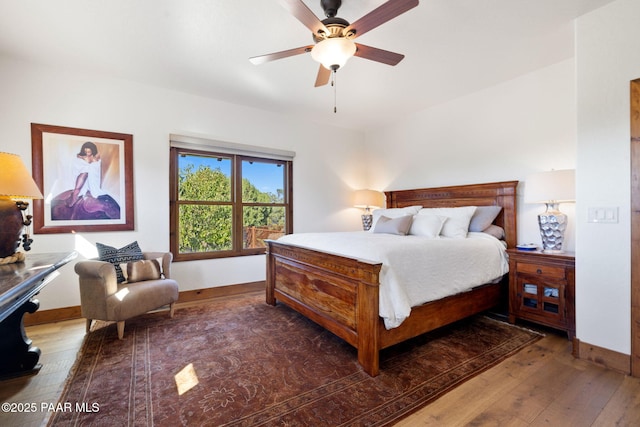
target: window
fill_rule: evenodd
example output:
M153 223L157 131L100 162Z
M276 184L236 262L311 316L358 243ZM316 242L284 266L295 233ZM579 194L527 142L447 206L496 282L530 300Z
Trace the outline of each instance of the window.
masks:
M292 231L292 210L291 191L292 161L221 152L213 152L173 146L171 150L171 220L170 245L176 261L259 254L265 253L265 239L275 239Z

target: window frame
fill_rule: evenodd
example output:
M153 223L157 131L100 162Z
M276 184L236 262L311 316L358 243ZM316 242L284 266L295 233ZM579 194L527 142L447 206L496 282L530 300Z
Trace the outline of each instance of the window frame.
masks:
M267 248L243 248L243 210L245 206L274 206L285 207L285 221L284 234L291 234L293 229L293 161L237 153L221 152L173 146L170 149L170 249L174 256L174 262L223 258L264 254ZM223 251L184 253L179 253L179 209L181 204L230 205L232 209L232 249ZM180 201L178 197L178 180L179 176L178 159L181 154L212 157L230 158L232 162L231 175L231 202L225 202L213 201L209 202L195 201ZM281 164L284 169L283 203L270 203L242 202L242 161Z

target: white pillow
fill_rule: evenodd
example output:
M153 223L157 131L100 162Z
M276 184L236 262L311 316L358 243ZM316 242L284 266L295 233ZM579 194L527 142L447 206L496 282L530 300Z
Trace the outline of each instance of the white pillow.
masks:
M377 222L373 232L376 233L381 233L401 235L406 235L409 230L411 226L413 216L409 215L399 217L395 218L389 218L385 216L381 216Z
M502 209L502 206L478 206L474 214L471 219L469 227L469 231L474 232L481 232L488 228L499 214Z
M424 208L419 211L418 215L435 215L447 217L440 233L443 237L458 238L466 238L468 232L471 219L476 210L477 206L468 206L466 207L442 208Z
M422 236L432 238L438 237L447 218L443 216L427 214L420 215L415 215L409 231L410 235Z
M372 211L373 218L372 225L369 231L372 232L375 228L376 223L381 216L384 216L388 218L396 218L408 215L412 216L418 213L422 206L409 206L411 207L399 208L376 209Z
M506 236L505 235L505 229L496 225L491 225L482 231L485 233L491 235L500 240L504 240Z

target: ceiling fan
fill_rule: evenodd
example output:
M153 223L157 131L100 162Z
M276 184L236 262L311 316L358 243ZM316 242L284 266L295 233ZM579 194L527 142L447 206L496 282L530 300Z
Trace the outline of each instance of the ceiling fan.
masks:
M332 72L343 66L350 57L355 55L362 58L394 66L403 59L404 55L353 42L354 39L419 5L419 0L390 0L380 6L351 24L347 21L337 16L338 8L342 5L342 0L321 0L321 5L327 18L321 21L315 15L301 0L279 0L280 4L292 14L304 25L312 31L312 36L315 44L300 47L250 58L251 62L256 65L275 60L310 52L313 59L321 63L315 83L316 87L326 85L329 81Z

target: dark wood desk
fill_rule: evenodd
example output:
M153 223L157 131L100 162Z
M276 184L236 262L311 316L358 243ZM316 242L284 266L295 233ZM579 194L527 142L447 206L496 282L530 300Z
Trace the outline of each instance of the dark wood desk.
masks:
M34 313L39 307L39 302L32 298L42 290L55 276L54 272L77 256L77 252L65 253L27 254L25 262L5 265L0 265L0 380L21 375L36 373L42 367L38 363L40 355L40 349L31 345L32 341L26 336L23 323L23 313Z

